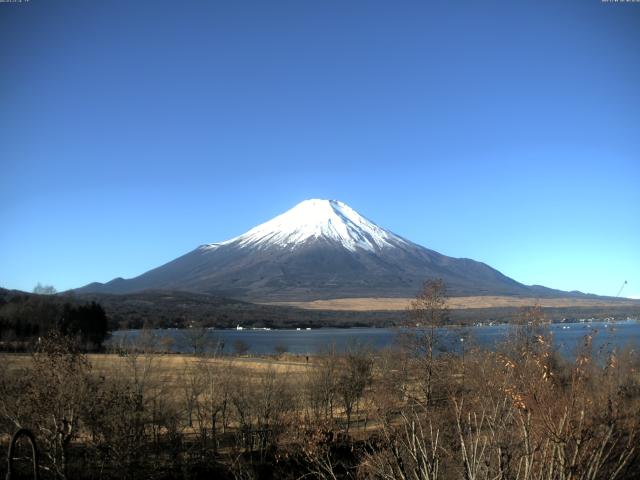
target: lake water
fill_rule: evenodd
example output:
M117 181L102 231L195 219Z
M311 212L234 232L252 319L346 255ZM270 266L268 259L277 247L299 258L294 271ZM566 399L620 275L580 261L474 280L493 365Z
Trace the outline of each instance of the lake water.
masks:
M396 328L322 328L309 330L208 330L209 337L224 345L223 349L224 353L233 353L235 342L242 341L249 347L248 354L273 354L278 346L282 346L291 354L312 355L334 345L337 351L343 351L355 342L369 346L375 350L393 346L400 330ZM594 349L605 348L610 346L640 348L640 323L637 319L613 322L594 322L555 324L550 325L555 347L564 355L570 356L583 341L586 335L596 331L593 343ZM474 344L484 348L491 348L505 339L510 329L508 325L438 329L441 340L439 348L443 351L461 352L463 345L465 349ZM180 353L189 353L192 349L183 330L151 330L159 343L169 350ZM108 343L112 345L135 341L142 331L136 330L115 331Z

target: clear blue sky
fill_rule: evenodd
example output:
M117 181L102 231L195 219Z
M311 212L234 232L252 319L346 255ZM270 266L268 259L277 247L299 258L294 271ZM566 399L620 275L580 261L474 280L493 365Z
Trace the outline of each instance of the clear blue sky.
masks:
M132 277L205 243L228 239L310 197L340 199L382 226L441 253L483 261L523 283L611 295L628 279L625 294L640 297L640 4L602 3L598 0L404 2L348 1L55 1L35 0L20 4L0 3L0 287L31 290L38 280L62 290L119 276Z

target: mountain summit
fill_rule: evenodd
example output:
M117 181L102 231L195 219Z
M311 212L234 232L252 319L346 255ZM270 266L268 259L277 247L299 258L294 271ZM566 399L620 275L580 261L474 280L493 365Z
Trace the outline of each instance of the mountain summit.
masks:
M411 242L375 224L344 203L334 200L311 199L302 202L286 212L236 237L221 243L206 244L168 263L132 279L117 278L105 284L94 283L81 288L78 292L115 293L130 293L145 290L179 290L222 295L255 301L290 301L358 297L412 297L427 278L443 278L451 295L487 295L566 296L566 292L559 292L541 287L529 287L519 283L483 263L468 259L448 257Z
M204 246L204 248L217 248L222 245L236 244L241 247L258 248L281 247L291 249L303 247L308 243L321 240L339 245L351 251L360 249L372 252L408 244L404 239L376 225L359 214L349 206L337 200L310 199L300 203L291 209L267 222L253 228L244 234L223 243Z

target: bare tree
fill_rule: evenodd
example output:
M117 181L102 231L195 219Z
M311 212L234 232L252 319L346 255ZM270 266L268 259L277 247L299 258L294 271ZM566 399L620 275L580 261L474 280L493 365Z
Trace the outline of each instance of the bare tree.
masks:
M361 345L356 344L350 347L344 357L339 373L337 385L337 392L340 397L346 418L346 432L348 434L354 409L356 409L359 401L363 395L366 387L372 382L372 360L371 353Z
M198 399L204 389L203 382L199 371L190 360L186 360L181 375L181 386L185 412L187 416L187 424L189 428L193 428L194 413L198 403Z
M548 325L542 308L537 304L521 308L511 322L507 342L513 348L524 354L529 354L533 352L539 344L539 340L543 338L549 339L550 335L547 326Z
M448 311L446 297L446 290L442 280L427 280L420 291L411 302L408 311L412 335L408 339L419 361L419 367L421 371L420 382L423 388L423 393L426 404L432 403L433 397L433 389L435 370L435 351L438 340L438 328L446 324L448 317Z
M190 327L182 330L182 336L194 355L200 355L209 350L216 351L219 347L219 343L210 330L200 325L194 325Z
M238 377L237 372L228 361L222 364L218 363L218 358L214 355L201 357L195 365L195 373L198 379L196 387L195 404L203 449L207 448L208 438L211 438L214 452L217 452L218 444L218 431L221 425L223 432L226 428L231 389L231 382Z
M305 379L304 389L306 396L306 404L308 407L313 421L317 423L333 423L334 407L337 389L338 369L337 359L335 348L331 347L315 357L312 366L307 371Z
M57 293L57 291L54 286L50 285L44 285L39 282L38 282L36 286L33 289L33 293L43 295L53 295Z

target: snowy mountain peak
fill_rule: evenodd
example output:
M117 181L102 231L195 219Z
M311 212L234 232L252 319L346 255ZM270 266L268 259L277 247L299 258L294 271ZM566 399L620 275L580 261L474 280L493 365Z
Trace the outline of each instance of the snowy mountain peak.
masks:
M304 201L282 214L226 242L204 245L163 265L130 279L119 279L103 284L91 284L79 290L85 293L130 293L150 290L183 291L218 295L261 302L292 301L345 298L412 297L427 278L443 278L451 295L473 295L562 296L562 292L524 286L486 265L469 259L458 259L445 256L404 239L378 226L339 201L313 199Z
M349 206L337 200L312 199L303 201L284 213L264 223L253 228L244 234L223 243L228 244L234 243L242 247L261 247L275 246L293 249L304 244L309 240L320 239L340 244L345 248L351 251L362 249L369 251L376 251L382 248L408 244L404 239L376 225L359 214ZM212 244L204 248L216 248L221 244Z

